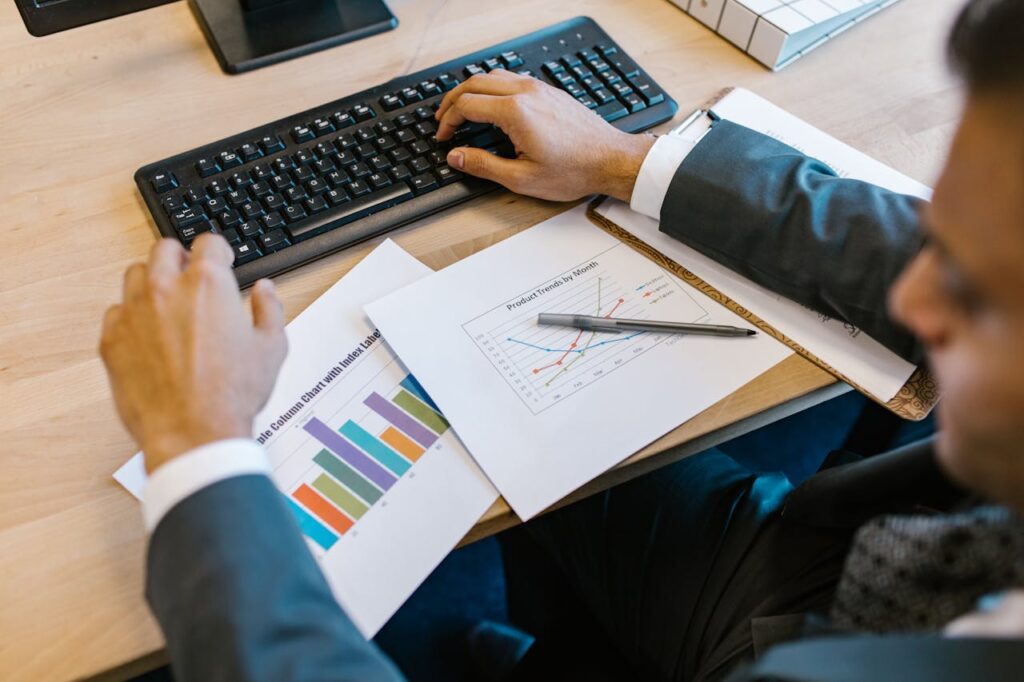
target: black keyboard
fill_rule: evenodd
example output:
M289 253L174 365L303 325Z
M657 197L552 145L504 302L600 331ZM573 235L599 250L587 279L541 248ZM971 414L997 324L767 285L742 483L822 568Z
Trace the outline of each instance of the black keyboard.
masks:
M494 189L497 185L461 174L446 164L446 151L456 145L476 146L507 157L515 153L507 138L495 127L469 123L459 130L454 141L436 142L434 114L443 94L471 75L502 68L536 77L562 88L619 129L635 133L666 121L677 112L677 104L590 18L578 17L501 44L163 160L137 170L135 180L161 235L179 239L186 247L202 232L220 232L234 248L236 277L242 286L300 265Z

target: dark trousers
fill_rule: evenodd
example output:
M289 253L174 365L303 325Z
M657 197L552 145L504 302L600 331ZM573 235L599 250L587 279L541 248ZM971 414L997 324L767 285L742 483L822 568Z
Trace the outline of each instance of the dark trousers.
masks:
M805 614L828 611L850 539L850 533L812 528L783 521L778 511L792 486L782 474L754 474L718 450L710 450L542 517L506 534L502 539L508 585L510 617L516 625L539 638L520 668L518 679L585 679L718 680L769 645L795 636L801 631Z

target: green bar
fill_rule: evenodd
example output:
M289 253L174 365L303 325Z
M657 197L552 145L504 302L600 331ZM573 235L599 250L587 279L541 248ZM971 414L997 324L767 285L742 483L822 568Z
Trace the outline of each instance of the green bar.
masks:
M321 474L311 485L336 504L356 521L364 514L368 507L334 480L325 474Z
M325 449L315 456L313 461L344 484L369 505L373 504L381 497L383 493L340 459Z
M398 406L417 419L439 435L445 433L448 429L450 425L441 415L434 411L424 403L416 398L406 390L402 390L391 400Z

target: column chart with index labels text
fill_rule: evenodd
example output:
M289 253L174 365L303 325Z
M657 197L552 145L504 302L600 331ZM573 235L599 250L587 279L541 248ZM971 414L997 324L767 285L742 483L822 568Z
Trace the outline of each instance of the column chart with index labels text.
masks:
M337 421L318 415L309 418L301 427L312 439L309 446L319 450L312 458L309 468L288 495L288 503L306 536L325 551L352 529L369 509L380 502L384 495L449 428L449 424L414 377L408 374L390 390L368 390L353 401L355 410L362 414Z

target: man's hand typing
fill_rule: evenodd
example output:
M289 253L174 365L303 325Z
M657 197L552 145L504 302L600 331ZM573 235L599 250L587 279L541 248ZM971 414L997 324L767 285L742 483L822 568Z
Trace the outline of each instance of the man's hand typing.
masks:
M287 350L282 307L269 281L258 281L252 292L252 319L246 314L231 268L234 253L220 236L201 235L188 253L175 240L163 239L154 246L147 264L135 264L125 272L123 302L108 309L104 320L100 350L107 369L117 409L124 424L144 452L147 469L151 472L163 463L198 446L221 439L251 436L252 420L268 398Z
M437 112L439 141L447 141L467 122L495 124L508 136L515 147L517 158L505 159L476 148L456 147L448 153L448 165L472 175L495 181L516 192L550 200L570 200L596 193L606 194L628 202L641 166L654 141L653 136L628 134L616 129L565 93L534 78L498 69L488 74L473 76L446 95Z

